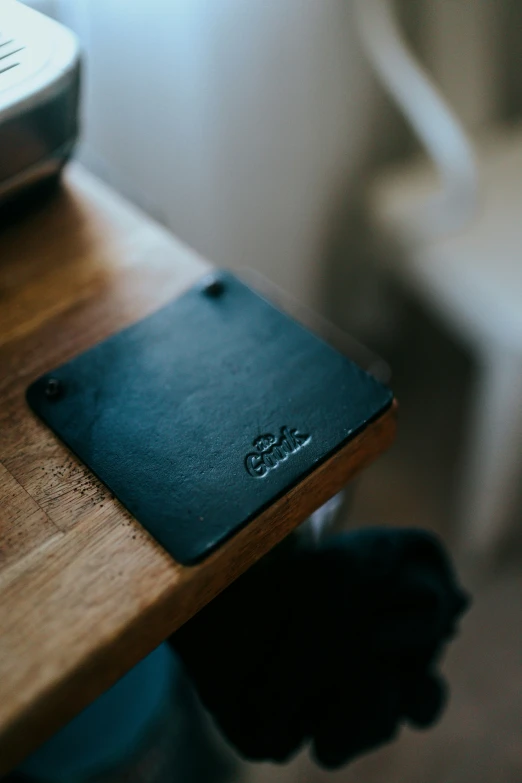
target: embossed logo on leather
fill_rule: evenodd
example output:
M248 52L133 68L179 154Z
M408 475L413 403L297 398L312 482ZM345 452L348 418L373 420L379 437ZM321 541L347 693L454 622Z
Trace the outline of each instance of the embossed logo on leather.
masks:
M245 459L245 466L248 473L255 478L264 478L273 470L303 448L307 444L312 440L310 435L301 433L297 430L284 426L278 439L272 434L265 434L256 438L253 443L256 452L248 454Z

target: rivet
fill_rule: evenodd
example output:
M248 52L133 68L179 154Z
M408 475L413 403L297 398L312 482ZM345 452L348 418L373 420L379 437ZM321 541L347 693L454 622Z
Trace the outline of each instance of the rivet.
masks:
M207 296L212 298L216 298L222 295L224 291L225 287L224 281L216 275L210 275L203 279L202 288L202 292Z
M63 386L60 380L56 378L49 378L46 383L44 392L46 397L49 399L56 399L61 396L63 390Z

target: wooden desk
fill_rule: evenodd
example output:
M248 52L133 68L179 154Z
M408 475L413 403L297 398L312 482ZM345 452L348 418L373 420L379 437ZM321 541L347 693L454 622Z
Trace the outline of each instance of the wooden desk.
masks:
M0 232L0 775L10 769L30 751L114 682L340 488L391 443L394 433L394 409L385 414L203 563L187 569L174 562L115 499L27 408L24 391L33 379L114 332L152 312L187 288L208 271L210 265L79 167L69 167L63 191L24 220Z

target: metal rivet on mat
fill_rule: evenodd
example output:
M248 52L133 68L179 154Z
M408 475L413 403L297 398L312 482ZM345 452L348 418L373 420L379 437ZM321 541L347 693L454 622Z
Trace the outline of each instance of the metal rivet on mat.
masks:
M58 379L54 378L49 378L46 383L44 392L46 397L49 399L57 399L62 394L63 390L63 385Z
M222 279L215 275L210 275L203 279L202 286L202 292L207 296L212 298L216 298L222 295L225 287L224 283Z

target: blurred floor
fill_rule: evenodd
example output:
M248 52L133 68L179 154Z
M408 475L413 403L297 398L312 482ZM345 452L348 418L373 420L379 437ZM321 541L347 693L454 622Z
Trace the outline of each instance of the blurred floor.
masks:
M501 557L487 569L472 576L463 563L458 563L465 584L474 594L474 607L464 622L461 635L450 649L444 668L452 688L450 705L438 727L425 733L404 730L396 743L335 773L320 771L304 752L287 766L247 765L241 783L318 783L329 780L347 783L520 783L522 776L522 544L513 536ZM425 315L408 309L400 335L390 345L379 348L394 368L394 387L401 403L399 437L393 451L361 477L349 524L353 526L382 523L425 526L440 532L454 553L455 526L453 509L454 493L467 405L472 388L473 368L465 352L454 346Z

